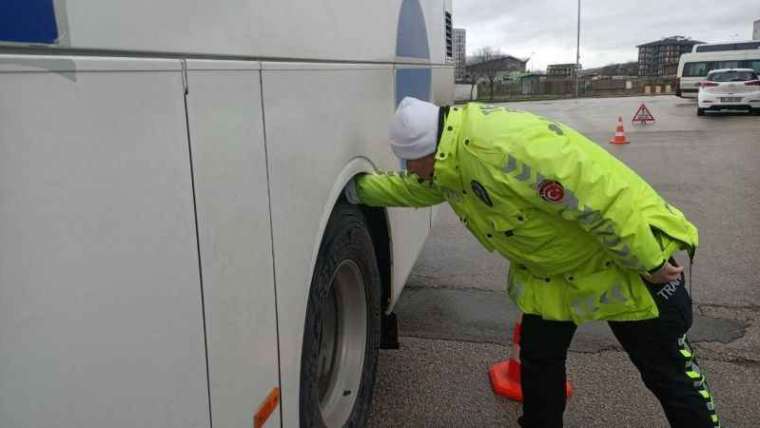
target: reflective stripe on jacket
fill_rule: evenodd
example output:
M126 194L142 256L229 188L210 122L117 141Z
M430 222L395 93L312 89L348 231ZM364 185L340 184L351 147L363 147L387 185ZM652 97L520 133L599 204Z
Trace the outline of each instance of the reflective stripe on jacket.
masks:
M601 147L567 126L526 112L519 112L500 107L473 103L450 109L436 154L435 173L432 183L406 173L373 173L356 178L356 193L363 204L374 206L428 206L447 201L473 235L490 251L496 250L511 261L507 292L523 312L542 315L545 319L581 322L598 319L623 321L653 318L659 315L656 306L641 279L640 274L659 268L674 252L685 249L692 255L698 243L698 231L678 209L669 204L633 171Z

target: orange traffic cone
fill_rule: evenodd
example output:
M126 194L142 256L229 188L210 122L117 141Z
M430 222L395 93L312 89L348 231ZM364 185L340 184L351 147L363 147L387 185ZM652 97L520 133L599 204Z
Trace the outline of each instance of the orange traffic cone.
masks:
M521 385L521 364L519 360L520 351L521 323L522 315L519 315L514 327L512 340L513 344L513 351L511 357L507 360L493 364L489 370L489 375L493 390L496 394L501 395L512 400L522 402L523 396ZM573 392L573 389L570 383L566 381L566 395L569 399Z
M622 117L619 117L618 123L615 135L610 141L610 143L615 144L628 144L629 142L625 136Z

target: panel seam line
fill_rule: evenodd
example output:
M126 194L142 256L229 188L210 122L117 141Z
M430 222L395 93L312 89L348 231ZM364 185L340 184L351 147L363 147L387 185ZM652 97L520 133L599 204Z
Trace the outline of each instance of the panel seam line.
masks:
M206 320L205 299L203 273L199 227L194 167L190 125L189 124L189 117L188 98L189 90L186 60L180 60L183 91L183 96L185 111L185 119L190 167L190 174L193 203L194 218L199 275L201 308L203 330L207 393L209 417L209 427L213 428L213 421L210 378L210 371L208 345L208 338Z
M284 395L282 381L282 367L280 343L280 334L276 270L274 230L271 194L271 186L269 165L268 142L264 96L263 74L262 70L257 70L259 76L261 113L265 166L267 197L269 216L271 253L272 261L272 272L274 296L275 322L276 333L277 365L278 383L281 390L279 411L280 415L280 426L283 427L283 418L284 414L283 409L283 399Z

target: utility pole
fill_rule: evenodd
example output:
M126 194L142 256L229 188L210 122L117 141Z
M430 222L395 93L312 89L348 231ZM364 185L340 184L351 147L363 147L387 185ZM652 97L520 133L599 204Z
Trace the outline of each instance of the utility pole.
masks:
M578 0L578 6L577 29L577 45L576 54L575 77L575 95L577 99L579 96L579 84L580 84L579 80L580 58L580 28L581 6L581 0Z

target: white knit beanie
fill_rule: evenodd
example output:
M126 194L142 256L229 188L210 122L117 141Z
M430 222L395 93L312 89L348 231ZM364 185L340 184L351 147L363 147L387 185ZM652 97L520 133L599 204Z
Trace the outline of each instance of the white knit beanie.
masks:
M396 156L405 160L413 160L422 158L435 152L437 143L437 133L439 114L439 107L431 103L410 97L405 97L400 103L392 120L389 131L392 149Z

